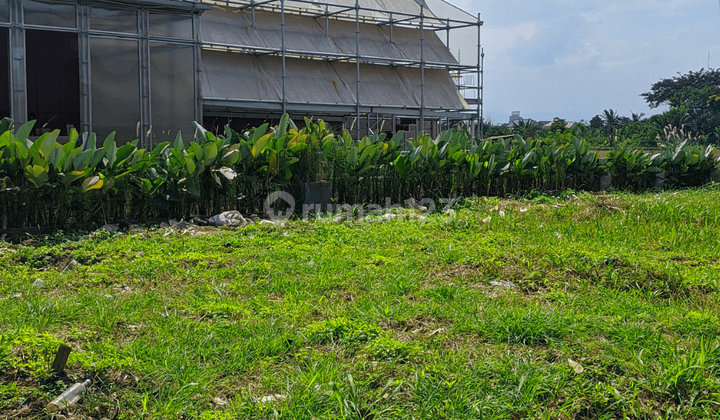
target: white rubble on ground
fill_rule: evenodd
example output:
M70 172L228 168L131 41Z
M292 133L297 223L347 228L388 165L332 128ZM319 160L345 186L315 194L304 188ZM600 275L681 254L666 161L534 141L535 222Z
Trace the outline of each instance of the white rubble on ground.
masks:
M228 211L211 217L208 221L211 225L217 226L221 226L242 227L252 223L252 221L243 217L241 213L237 211Z

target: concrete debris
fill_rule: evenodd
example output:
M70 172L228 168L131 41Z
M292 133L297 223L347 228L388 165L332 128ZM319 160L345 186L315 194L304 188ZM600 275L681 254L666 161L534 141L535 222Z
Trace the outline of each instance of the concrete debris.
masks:
M33 287L39 289L44 287L44 283L40 278L36 278L34 282L33 283Z
M119 230L119 225L117 224L104 224L99 230L105 231L108 232L118 232Z
M168 223L171 228L176 229L183 229L188 228L194 226L192 223L186 222L183 220L178 221L175 219L170 219Z
M504 288L511 289L517 287L512 283L507 281L501 280L491 280L490 285Z
M274 394L270 395L264 396L258 400L257 401L262 404L268 403L279 402L283 401L287 399L287 396L282 394Z
M572 359L568 358L568 363L570 367L572 367L575 374L580 374L584 372L584 369L582 365Z
M405 202L409 205L410 208L417 210L421 212L427 212L428 208L425 206L421 205L413 198L410 199Z
M211 217L208 221L211 225L218 226L243 227L253 222L251 220L244 218L240 212L236 211L228 211Z

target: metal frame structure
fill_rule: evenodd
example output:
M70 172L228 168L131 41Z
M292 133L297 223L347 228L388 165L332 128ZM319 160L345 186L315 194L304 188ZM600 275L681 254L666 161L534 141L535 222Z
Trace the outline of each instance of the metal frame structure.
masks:
M214 5L241 11L250 11L252 29L256 28L256 11L267 11L280 13L280 28L282 43L280 48L266 48L255 45L241 45L204 40L200 41L204 50L209 50L242 53L258 56L272 55L281 57L282 97L280 101L264 100L231 100L209 97L203 98L205 113L226 117L240 117L247 112L253 112L259 116L267 116L277 112L325 112L329 114L354 114L355 137L361 137L360 121L367 120L367 130L371 131L369 122L374 116L376 120L390 116L393 122L399 117L419 119L420 131L424 131L426 119L442 122L462 120L477 122L483 119L483 53L481 53L481 28L483 24L479 14L477 20L460 20L427 15L425 6L419 5L419 13L409 13L364 7L356 0L354 6L342 5L328 1L298 0L228 0L224 1L200 0L202 4ZM338 62L354 63L356 68L355 99L354 108L343 104L319 103L293 103L288 100L286 88L288 58L297 58ZM363 103L360 93L362 83L361 64L414 68L420 70L420 107L376 105ZM333 20L355 22L355 55L307 50L294 50L287 48L285 40L285 14L292 14L323 20L326 38ZM361 54L361 23L389 27L390 42L393 43L393 29L399 27L419 30L420 60L414 60ZM478 99L467 101L478 107L461 109L439 109L426 106L425 97L425 69L443 69L458 76L471 74L477 76L477 86L458 84L457 89L464 93L475 91ZM447 32L446 48L450 49L450 34L452 30L476 26L478 35L478 59L476 65L429 61L425 59L425 32Z
M419 4L417 12L410 13L362 6L360 0L315 1L311 0L228 0L224 1L202 0L197 1L175 0L108 0L89 2L82 0L32 0L36 3L74 5L76 23L72 26L37 25L25 23L23 6L30 0L8 0L8 21L0 21L0 27L8 29L9 72L11 117L19 124L28 120L28 114L25 30L38 30L77 33L80 87L80 130L86 132L97 130L92 118L99 101L112 100L93 96L91 45L93 39L132 40L138 44L139 118L137 129L141 146L150 146L153 138L153 77L151 73L151 45L161 43L192 47L193 93L192 104L195 120L201 121L204 115L244 118L250 115L271 118L285 112L308 115L329 116L353 121L356 136L361 137L361 121L367 133L372 132L371 123L375 120L375 128L390 120L394 130L398 119L415 119L421 132L425 130L425 122L483 121L483 57L480 34L483 23L479 14L477 20L462 20L438 17ZM273 56L281 59L281 74L276 75L282 84L281 100L233 99L206 96L203 87L203 51L218 51L246 54L258 57ZM329 63L344 63L355 66L354 103L291 102L286 91L288 60L323 60ZM202 13L219 6L250 13L253 29L256 24L256 12L271 12L280 14L281 46L276 48L218 42L202 39L201 32L203 22ZM420 106L406 106L371 103L360 96L364 80L361 72L366 65L416 69L420 72ZM330 27L336 22L355 23L355 54L287 48L285 19L289 15L309 17L323 23L325 36L330 38ZM428 59L427 33L447 32L446 48L450 49L450 34L452 30L477 27L479 52L477 65L462 65L456 62L441 62ZM477 75L476 87L459 83L454 87L461 92L476 91L478 100L467 100L478 109L468 107L453 109L428 106L426 71L444 70L453 75ZM402 58L362 53L363 24L388 28L390 44L394 44L394 33L401 29L417 31L419 39L419 58ZM92 7L137 11L137 32L125 32L94 29L91 24L91 11ZM181 37L154 35L151 28L150 13L181 14L192 18L191 34Z
M169 0L142 0L89 2L68 0L41 1L40 4L57 5L72 5L75 9L74 26L28 24L25 19L24 0L9 0L9 22L0 22L0 28L4 27L9 28L10 82L11 102L10 100L11 117L18 125L28 121L28 115L25 30L37 30L78 34L78 48L80 91L80 132L93 132L93 101L98 100L112 100L111 98L95 99L92 91L91 48L91 39L131 40L138 43L139 81L139 110L138 137L142 146L149 146L152 142L152 84L150 72L150 47L151 43L193 46L193 54L192 67L195 77L193 89L194 119L200 119L202 115L202 104L200 98L200 73L199 14L212 7L192 2ZM92 7L107 8L114 10L131 10L137 13L137 31L123 33L90 29L90 11ZM151 34L149 23L150 13L173 14L182 14L192 20L192 33L185 37L160 36Z

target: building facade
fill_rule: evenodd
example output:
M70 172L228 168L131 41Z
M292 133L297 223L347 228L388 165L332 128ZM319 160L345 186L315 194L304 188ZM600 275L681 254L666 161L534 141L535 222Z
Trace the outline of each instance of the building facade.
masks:
M456 75L481 71L480 66L461 66L438 35L460 27L477 26L479 32L482 22L452 20L435 16L423 3L412 0L335 0L331 4L307 0L191 1L169 0L67 1L0 0L0 59L7 59L7 66L0 66L0 116L11 116L17 123L37 119L36 133L59 128L64 136L73 127L82 132L93 131L101 138L116 130L120 142L138 138L143 146L171 138L181 129L186 139L192 135L192 121L199 121L209 128L229 124L242 130L242 124L275 119L286 112L294 116L315 116L342 126L359 135L380 131L392 132L398 129L435 130L440 123L475 118L476 112L467 105L453 79Z

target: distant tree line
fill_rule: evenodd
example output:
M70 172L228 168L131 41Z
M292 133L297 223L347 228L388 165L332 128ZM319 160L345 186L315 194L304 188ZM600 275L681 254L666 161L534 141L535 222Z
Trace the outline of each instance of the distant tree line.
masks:
M652 109L668 105L668 111L646 118L644 113L631 113L630 117L624 116L612 109L606 109L600 114L594 116L587 125L582 124L566 129L564 120L558 118L549 128L523 123L512 129L501 127L487 127L485 131L486 137L513 134L517 134L525 138L542 137L562 130L572 130L596 147L615 147L623 143L638 147L657 147L659 143L688 140L702 144L720 144L720 69L702 69L696 72L692 71L661 80L652 85L650 91L640 94Z

